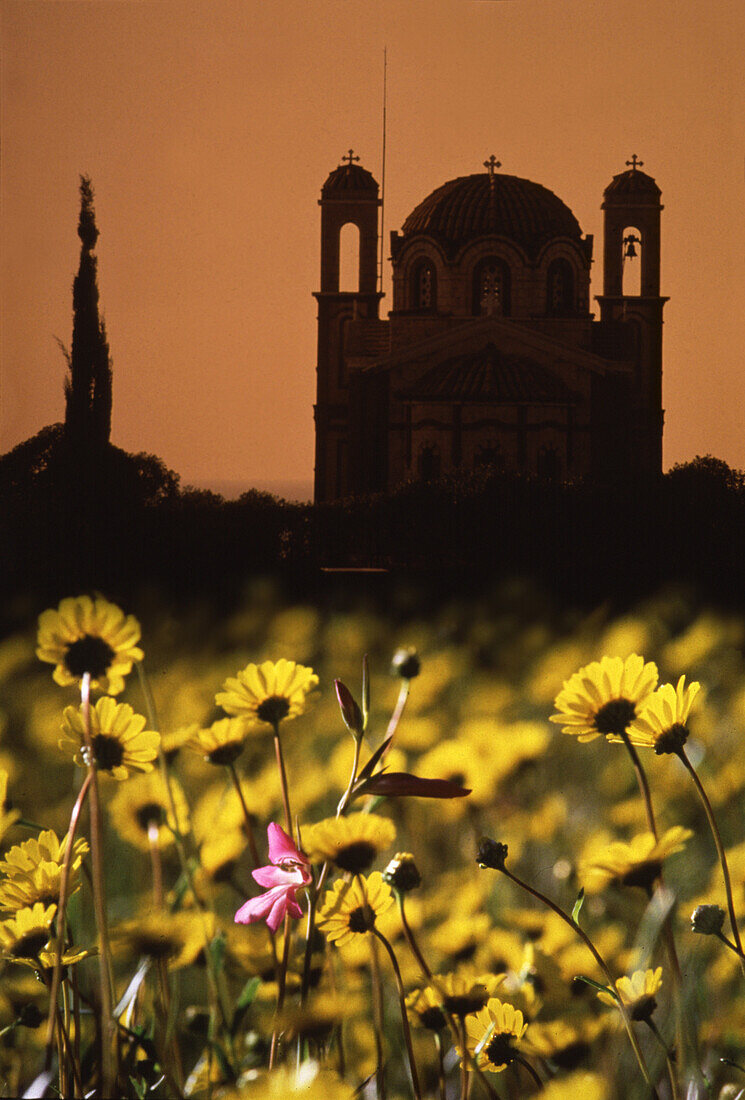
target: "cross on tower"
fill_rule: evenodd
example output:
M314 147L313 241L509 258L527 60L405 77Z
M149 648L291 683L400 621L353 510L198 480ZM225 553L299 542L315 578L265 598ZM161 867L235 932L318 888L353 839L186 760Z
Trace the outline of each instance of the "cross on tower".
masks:
M489 159L482 164L487 168L490 178L492 178L494 174L495 170L501 167L501 161L500 163L492 153Z
M632 159L626 161L626 165L631 167L633 172L639 167L643 166L644 162L638 159L636 154L633 154Z
M353 150L350 148L347 154L341 158L343 162L348 162L349 166L352 166L353 162L359 161L361 157L353 155Z

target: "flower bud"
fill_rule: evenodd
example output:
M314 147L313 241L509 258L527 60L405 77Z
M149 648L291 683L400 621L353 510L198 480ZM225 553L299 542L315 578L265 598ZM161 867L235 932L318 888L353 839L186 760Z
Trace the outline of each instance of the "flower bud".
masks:
M489 868L502 871L505 870L505 863L508 852L508 845L494 840L487 837L482 837L479 842L476 860L477 864L482 868Z
M415 648L411 647L401 647L395 653L392 660L391 668L392 674L408 680L412 679L420 673L421 669L421 663Z
M383 878L390 886L401 894L405 894L418 887L421 883L421 876L411 853L399 852L389 863L383 873Z
M721 931L726 913L720 906L712 904L704 904L696 907L691 916L691 927L693 932L708 935L716 935Z
M349 690L341 680L334 680L338 703L340 707L342 718L347 728L357 740L361 737L364 730L364 723L362 713L357 703Z

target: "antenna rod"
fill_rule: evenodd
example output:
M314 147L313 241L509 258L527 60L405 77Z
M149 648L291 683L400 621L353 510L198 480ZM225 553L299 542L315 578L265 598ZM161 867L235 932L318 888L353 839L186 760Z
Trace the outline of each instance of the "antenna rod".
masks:
M382 156L381 179L381 221L379 267L379 288L381 295L383 291L383 260L384 238L384 213L385 191L386 145L386 116L387 94L387 46L384 46L384 55L383 92L382 126Z

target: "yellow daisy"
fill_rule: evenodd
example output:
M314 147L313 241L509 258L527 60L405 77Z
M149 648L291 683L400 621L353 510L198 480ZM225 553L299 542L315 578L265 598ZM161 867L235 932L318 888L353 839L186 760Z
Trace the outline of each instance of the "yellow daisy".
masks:
M255 1075L239 1088L220 1092L221 1100L285 1100L296 1096L301 1100L353 1100L359 1091L352 1085L346 1083L331 1070L311 1060L307 1060L296 1068L281 1066L271 1071L252 1071Z
M146 719L134 713L133 708L127 704L118 704L109 696L103 696L89 710L90 734L95 765L98 770L107 773L117 780L127 779L133 772L150 772L153 767L153 761L157 759L160 740L159 733L145 729ZM74 762L80 766L87 766L87 751L85 742L83 708L70 706L64 709L62 730L67 735L59 740L59 747L73 754Z
M447 1013L461 1019L484 1009L494 991L504 979L504 975L488 975L474 974L469 969L442 975L433 975L430 985L425 988L424 993Z
M554 703L558 713L551 716L550 721L561 724L563 733L576 735L581 743L590 741L602 735L619 739L633 722L640 710L657 685L659 671L653 662L644 662L643 657L633 654L625 659L604 656L600 662L594 662L582 668L565 682Z
M655 995L662 986L662 966L655 970L636 971L629 977L625 976L618 979L615 984L618 997L614 997L611 993L599 991L597 995L599 1000L608 1005L618 1007L619 999L627 1009L631 1018L637 1021L643 1021L650 1018L656 1007Z
M7 959L36 959L41 951L47 946L51 933L51 927L57 908L54 903L46 907L40 902L30 907L21 909L11 918L0 922L0 953Z
M518 1052L517 1048L528 1026L524 1019L521 1011L508 1003L504 1003L497 998L492 998L473 1018L466 1021L466 1030L468 1038L468 1048L475 1057L480 1068L499 1073L515 1061Z
M408 1015L412 1021L429 1030L439 1032L447 1026L447 1019L443 1010L441 996L439 991L429 986L423 989L414 990L406 996L405 1002Z
M367 870L378 854L393 844L396 834L395 824L387 818L374 814L353 813L346 817L328 818L303 830L303 848L312 862L332 861L339 869L355 874Z
M636 745L654 748L657 754L677 753L684 745L688 737L687 720L694 700L700 689L700 684L694 681L686 686L684 675L679 678L676 688L671 684L664 684L648 697L641 711L634 720L628 731L629 740Z
M384 881L380 872L374 872L367 877L360 875L349 881L338 880L331 889L326 892L324 902L318 914L317 925L329 941L334 942L339 946L350 941L357 935L369 933L375 926L376 918L392 906L394 899L391 889Z
M176 809L176 820L173 815L168 789L159 772L154 772L132 779L129 783L121 785L107 804L112 823L121 837L134 846L146 851L150 851L151 839L161 848L171 845L178 822L178 829L183 834L189 830L189 811L183 792L178 782L172 777L169 782L170 792Z
M11 828L21 815L19 810L11 808L7 795L8 772L0 768L0 841L4 837L5 833Z
M144 653L137 645L141 635L139 622L132 616L125 616L121 609L101 597L82 596L63 599L56 610L48 609L39 616L36 654L40 660L56 665L52 678L62 687L80 682L86 672L91 676L91 687L113 695L119 694L123 690L125 677L131 670L133 663L143 659Z
M0 884L0 909L17 910L31 906L38 902L46 904L58 901L62 869L67 843L67 835L60 842L53 830L44 830L39 835L9 849L0 865L0 873L4 876ZM85 838L78 838L73 845L68 882L67 897L71 896L80 888L80 869L83 857L89 851Z
M620 841L614 842L594 852L590 851L580 863L579 876L587 893L596 893L612 882L624 885L633 885L649 889L659 876L664 860L669 856L683 849L688 839L693 835L692 831L681 826L675 826L667 830L657 841L651 832L640 833L628 843Z
M226 679L222 691L216 694L216 703L230 715L246 718L254 723L264 723L276 728L282 720L293 718L303 713L308 695L319 684L318 676L309 668L283 658L276 662L266 661L260 665L249 664L234 677Z
M235 717L216 720L209 728L196 730L186 743L188 747L200 755L211 764L227 766L233 764L243 751L250 727L244 718Z
M193 911L183 911L176 913L162 911L148 913L136 919L124 922L113 929L111 933L112 950L118 955L135 958L145 956L158 960L166 960L170 969L178 969L194 963L213 935L215 927L213 914Z

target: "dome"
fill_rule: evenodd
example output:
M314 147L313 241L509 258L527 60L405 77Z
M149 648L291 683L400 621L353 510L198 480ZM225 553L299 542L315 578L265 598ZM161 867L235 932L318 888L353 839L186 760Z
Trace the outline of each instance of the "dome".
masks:
M481 173L450 180L435 190L417 206L403 224L402 233L405 239L422 233L431 236L452 250L472 240L491 235L504 236L518 244L529 254L535 256L546 242L557 237L569 237L577 241L582 239L582 230L570 208L550 190L534 182L511 175Z
M338 198L342 199L355 198L361 195L368 197L377 197L378 191L378 184L371 173L357 164L347 162L334 169L328 177L322 188L322 194L324 198Z
M606 200L625 202L631 200L650 198L658 200L661 195L661 191L653 178L635 167L633 167L615 176L603 193Z

